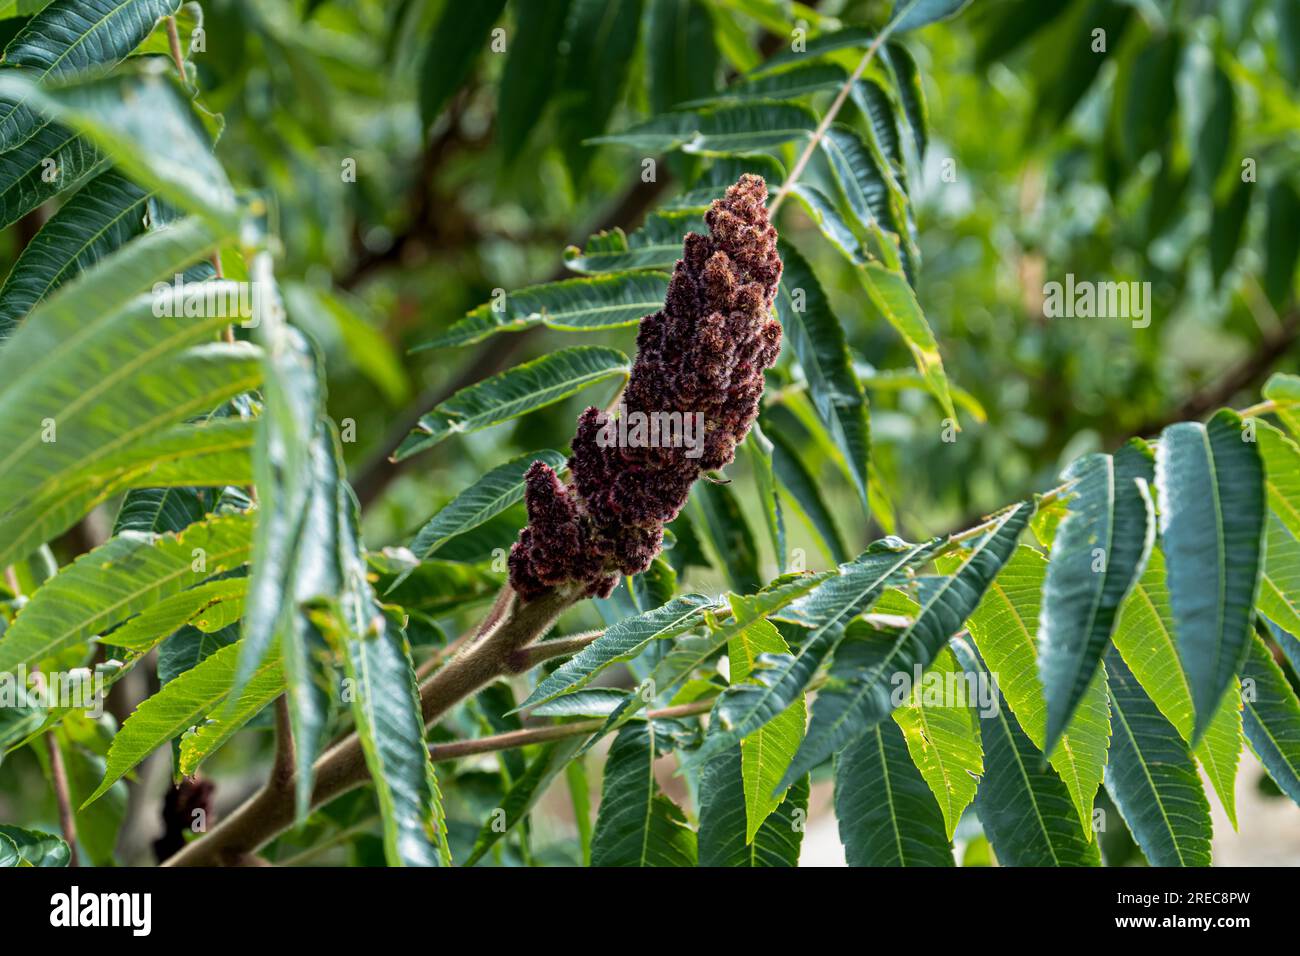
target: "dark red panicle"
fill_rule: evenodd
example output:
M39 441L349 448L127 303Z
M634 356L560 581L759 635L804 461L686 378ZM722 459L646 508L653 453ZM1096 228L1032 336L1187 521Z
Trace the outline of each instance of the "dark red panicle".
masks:
M664 524L676 518L699 474L729 465L756 416L764 385L763 371L776 363L782 329L770 313L783 267L765 205L767 192L763 178L746 174L712 205L705 218L710 235L688 234L670 283L664 308L641 321L636 360L622 399L626 412L703 414L703 453L691 458L684 447L605 447L596 439L608 422L607 414L591 406L580 416L569 462L570 482L565 485L548 465L536 461L527 473L525 499L530 520L509 555L510 581L525 600L565 582L583 582L587 595L608 596L621 575L644 571L661 549Z

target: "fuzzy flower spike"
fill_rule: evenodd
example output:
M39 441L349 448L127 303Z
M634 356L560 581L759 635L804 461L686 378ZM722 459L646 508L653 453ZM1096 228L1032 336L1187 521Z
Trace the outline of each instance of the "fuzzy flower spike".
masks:
M525 498L529 519L509 557L510 581L515 591L527 601L560 584L579 583L588 596L608 596L621 574L644 572L661 549L664 525L675 518L687 501L691 486L701 474L729 464L756 417L764 385L763 371L776 363L782 331L771 312L782 268L766 207L767 188L761 177L745 174L705 214L709 235L687 234L662 310L641 320L636 357L618 412L629 419L703 423L691 443L613 440L620 423L595 407L588 407L579 418L565 484L546 463L534 462L527 474Z

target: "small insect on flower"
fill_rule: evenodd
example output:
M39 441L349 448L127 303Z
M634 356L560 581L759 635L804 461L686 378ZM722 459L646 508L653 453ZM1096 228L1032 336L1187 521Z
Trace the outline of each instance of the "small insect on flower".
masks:
M767 187L761 177L745 174L705 214L709 235L687 234L662 310L641 320L636 358L621 404L623 413L701 415L704 425L702 454L698 448L629 446L600 440L609 430L609 415L592 406L580 415L565 484L547 464L535 461L526 476L525 498L529 520L509 556L510 582L521 598L531 599L558 585L577 581L589 596L608 596L621 575L643 572L662 548L663 526L677 516L699 476L729 464L756 417L764 385L764 370L774 365L780 349L781 328L771 311L783 267L777 251L777 235L766 210Z

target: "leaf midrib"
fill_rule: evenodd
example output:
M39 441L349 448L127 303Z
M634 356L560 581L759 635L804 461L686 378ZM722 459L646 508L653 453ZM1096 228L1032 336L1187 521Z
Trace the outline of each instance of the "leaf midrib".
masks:
M91 627L96 620L115 613L124 605L157 586L165 585L186 574L193 574L189 563L161 577L151 578L146 585L130 592L122 599L99 609L97 613L82 620L73 627L65 629L56 639L48 644L42 653L46 656L55 653L76 642L80 633ZM251 547L251 542L245 542L215 554L216 563L238 554L242 551L247 552ZM29 655L14 664L14 667L22 666L40 658ZM13 626L16 627L21 616L20 614ZM215 557L209 553L208 558ZM179 535L176 540L181 541Z
M1159 791L1150 775L1145 756L1137 743L1136 735L1134 734L1124 713L1123 706L1117 695L1112 694L1115 713L1138 759L1137 761L1151 794L1151 802L1159 810L1161 819L1181 865L1186 866L1179 842L1164 807Z

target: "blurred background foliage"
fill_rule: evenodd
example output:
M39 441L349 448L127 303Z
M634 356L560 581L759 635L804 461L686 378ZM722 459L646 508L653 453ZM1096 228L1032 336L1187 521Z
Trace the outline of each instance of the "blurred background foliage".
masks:
M959 410L960 434L946 443L942 409L912 382L907 347L875 312L846 267L824 244L799 241L812 227L793 204L779 225L813 259L861 365L872 408L874 465L903 535L939 533L1050 482L1065 460L1233 401L1246 402L1270 369L1295 368L1296 172L1300 13L1282 0L1123 3L1116 0L990 0L910 41L928 101L931 142L913 194L923 265L918 293L954 385L975 399ZM385 460L412 421L457 386L575 340L556 331L504 336L465 349L407 353L494 294L562 276L561 250L603 227L631 229L683 187L685 161L659 162L655 183L641 183L642 156L580 143L605 128L620 130L674 102L704 96L765 56L789 46L794 32L880 22L888 4L746 0L476 4L475 16L433 0L390 3L214 0L203 5L206 50L194 54L206 103L226 117L218 153L238 183L273 194L293 317L315 335L328 355L332 415L356 421L355 442L346 446L372 546L399 542L473 477L516 453L568 444L574 414L594 393L392 466ZM1151 326L1136 330L1123 320L1043 318L1042 286L1068 273L1082 279L1151 281ZM509 37L546 30L555 55L521 63L493 49L488 31L498 23ZM828 460L817 476L836 514L852 514L849 483ZM875 535L846 521L841 530L851 551ZM1104 27L1107 56L1091 55L1092 30ZM851 69L859 54L850 47L829 58ZM634 333L622 329L606 338L628 350ZM1249 159L1256 182L1240 181Z
M929 113L929 146L910 184L922 261L917 291L957 398L959 432L919 381L907 346L874 309L851 272L794 202L784 205L778 227L810 260L834 304L871 404L874 527L860 520L855 492L826 439L801 426L799 398L775 372L764 413L797 448L850 555L885 531L914 540L968 525L990 510L1052 484L1068 460L1226 405L1251 405L1269 372L1299 369L1295 268L1300 245L1300 6L1289 0L980 0L956 20L909 36ZM427 518L489 468L535 448L567 448L578 411L613 398L612 384L475 435L460 436L395 465L387 458L419 417L460 386L578 340L565 333L534 328L461 348L411 352L500 291L565 277L563 251L605 228L631 230L685 189L706 161L583 143L714 91L805 35L884 22L889 0L473 0L205 0L193 59L204 104L225 118L217 153L236 185L271 197L273 230L283 244L278 268L292 319L314 337L327 358L330 414L340 423L370 549L404 545ZM1069 274L1096 281L1150 281L1150 326L1139 330L1123 319L1045 318L1042 287ZM497 560L525 519L518 505L440 551L467 591L489 600L503 576ZM728 472L751 531L734 524L735 547L754 551L765 581L776 571L744 455ZM481 819L500 802L501 777L467 768L447 790L451 819ZM708 591L728 586L681 523L669 559L687 586ZM452 617L433 601L411 642L436 645L476 613L473 601ZM325 831L351 834L370 811L369 797L354 794L318 815ZM0 235L0 267L6 270L51 209L46 205ZM813 569L834 563L810 529L788 516L788 537ZM36 2L1 3L0 40L13 35ZM580 337L633 351L634 328ZM102 508L77 535L103 540L114 512ZM474 703L460 719L490 731L501 722ZM215 774L236 771L247 759L232 747L212 763ZM381 858L376 837L351 842L355 862ZM850 71L862 53L855 45L826 57ZM301 834L283 839L279 858L314 841ZM1096 28L1104 28L1105 56L1092 53ZM644 159L657 158L655 180L643 182ZM505 27L504 49L496 48L492 27Z

